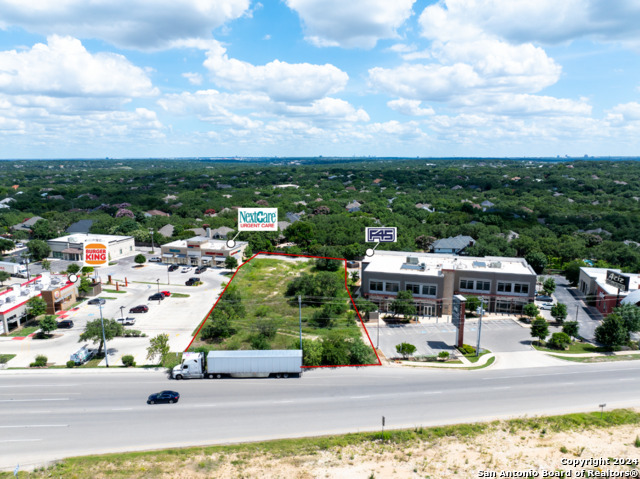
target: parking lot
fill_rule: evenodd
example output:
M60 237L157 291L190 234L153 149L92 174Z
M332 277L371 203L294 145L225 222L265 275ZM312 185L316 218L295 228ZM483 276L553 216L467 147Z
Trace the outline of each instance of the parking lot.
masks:
M71 355L86 342L77 342L88 321L100 318L100 308L103 318L135 317L135 325L125 328L139 330L148 336L143 338L116 338L108 342L108 359L110 365L119 365L123 355L133 355L137 364L145 364L150 338L164 333L169 334L170 351L183 351L191 341L194 330L208 313L222 291L221 285L229 280L229 270L219 269L208 269L199 275L193 269L187 273L181 273L181 268L169 273L166 264L148 262L137 268L132 256L118 260L117 264L97 270L96 277L102 282L103 291L98 297L105 298L106 302L102 307L84 302L65 316L74 322L73 328L56 330L54 338L43 340L2 338L0 352L19 355L10 362L11 367L28 366L38 354L44 354L50 363L64 365ZM148 301L149 296L159 291L169 291L172 295L161 301ZM185 282L193 276L199 276L203 284L198 286L185 286ZM130 308L138 305L146 305L150 310L146 313L129 313ZM65 266L54 260L53 270L64 270ZM175 297L175 293L187 294L189 297ZM110 275L113 284L107 284ZM116 281L120 290L116 293Z

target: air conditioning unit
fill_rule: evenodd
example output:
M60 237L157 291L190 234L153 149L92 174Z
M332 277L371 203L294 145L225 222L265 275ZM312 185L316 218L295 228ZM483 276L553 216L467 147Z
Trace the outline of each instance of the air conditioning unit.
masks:
M16 301L14 300L16 299L12 296L8 296L7 298L6 296L6 302L8 303Z
M406 259L406 263L408 264L417 265L419 264L419 261L417 257L407 257Z

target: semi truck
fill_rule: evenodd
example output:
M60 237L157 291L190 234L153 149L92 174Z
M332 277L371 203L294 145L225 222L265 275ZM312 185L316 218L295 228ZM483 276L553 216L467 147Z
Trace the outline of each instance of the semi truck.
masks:
M211 351L207 354L192 352L183 353L182 362L172 369L172 377L176 379L207 378L211 379L226 377L245 378L288 377L299 377L302 372L302 350L239 350L237 351Z
M0 262L0 271L4 271L8 273L13 276L22 277L27 277L27 270L24 264L9 262Z

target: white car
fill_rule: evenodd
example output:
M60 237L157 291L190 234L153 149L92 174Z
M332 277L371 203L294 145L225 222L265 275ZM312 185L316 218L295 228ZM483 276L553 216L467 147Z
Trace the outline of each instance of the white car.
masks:
M554 303L543 303L539 308L542 310L551 310L554 305L552 304Z
M147 261L152 262L162 263L162 259L159 257L152 257Z
M181 273L186 273L191 271L192 269L193 268L186 266L188 267L183 267L181 271Z
M22 243L15 243L15 247L19 248L24 247L24 244Z
M117 321L118 322L124 325L135 325L135 318L131 317L128 317L124 318L118 318Z

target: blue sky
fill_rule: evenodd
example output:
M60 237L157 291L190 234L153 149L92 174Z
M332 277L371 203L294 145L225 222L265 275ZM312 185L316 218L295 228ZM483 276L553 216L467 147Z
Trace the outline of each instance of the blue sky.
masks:
M633 0L445 0L262 0L108 0L55 2L0 0L0 158L247 156L473 156L640 155L640 4Z

